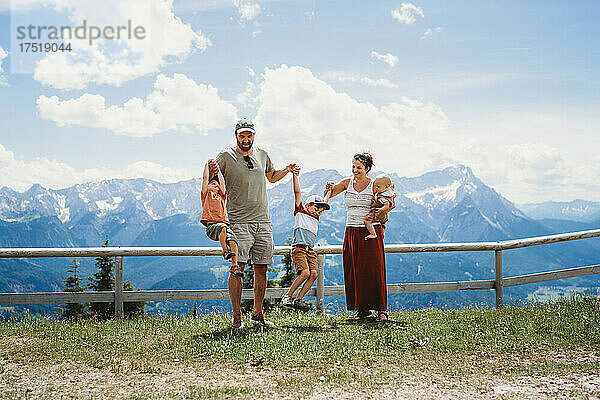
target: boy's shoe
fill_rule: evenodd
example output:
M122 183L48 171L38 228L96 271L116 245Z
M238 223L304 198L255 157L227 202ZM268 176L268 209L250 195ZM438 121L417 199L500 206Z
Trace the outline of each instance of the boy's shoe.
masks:
M235 253L228 249L227 249L223 251L223 258L227 260L235 256Z
M232 265L232 266L230 269L230 273L243 278L244 274L242 267L238 265Z
M242 319L242 315L240 314L235 314L233 318L234 318L234 321L232 327L234 329L242 329L244 326Z
M294 300L291 296L285 295L282 298L282 305L286 307L293 307L293 304Z
M306 312L310 310L311 309L311 305L308 304L301 299L295 299L293 302L293 307L301 311Z
M256 315L252 315L250 322L256 325L258 325L264 327L271 327L275 325L270 321L269 320L268 321L262 312Z

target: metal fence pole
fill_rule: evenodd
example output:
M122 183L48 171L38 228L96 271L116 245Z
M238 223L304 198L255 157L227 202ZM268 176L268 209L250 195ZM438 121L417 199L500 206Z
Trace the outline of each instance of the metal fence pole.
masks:
M114 303L115 309L115 318L120 319L124 318L123 290L123 257L118 255L115 259L115 299Z
M495 286L496 308L498 309L503 307L503 282L502 259L502 250L495 250Z
M317 313L323 313L324 309L324 276L325 254L317 254L318 269L318 273L316 289L316 309Z

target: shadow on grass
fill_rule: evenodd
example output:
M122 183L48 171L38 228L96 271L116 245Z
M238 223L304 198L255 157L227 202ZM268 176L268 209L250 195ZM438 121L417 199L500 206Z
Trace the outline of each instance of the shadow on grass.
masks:
M219 340L231 338L243 338L247 337L251 334L258 332L276 330L280 328L274 327L266 327L251 325L250 326L246 325L243 329L236 329L229 327L196 335L192 335L191 338L193 340L197 340L201 339L208 340Z
M324 326L308 326L288 325L284 325L280 328L287 330L291 330L295 331L299 333L310 332L328 332L336 329L338 328L334 325Z
M360 326L364 329L370 330L388 328L404 330L408 330L408 323L405 321L396 321L389 319L385 321L377 321L375 315L360 319L354 318L349 318L339 324L348 325L356 325Z

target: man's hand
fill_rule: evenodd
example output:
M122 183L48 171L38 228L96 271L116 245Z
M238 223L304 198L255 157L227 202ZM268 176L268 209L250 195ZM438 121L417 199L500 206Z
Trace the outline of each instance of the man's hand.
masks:
M211 175L212 176L218 174L219 170L220 170L217 162L213 159L209 159L208 162L209 167Z

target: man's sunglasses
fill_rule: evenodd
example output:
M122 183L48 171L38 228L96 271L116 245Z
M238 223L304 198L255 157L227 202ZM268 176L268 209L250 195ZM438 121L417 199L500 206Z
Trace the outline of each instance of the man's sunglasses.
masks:
M252 170L254 167L254 166L250 157L251 156L246 155L242 157L247 164L248 169Z

